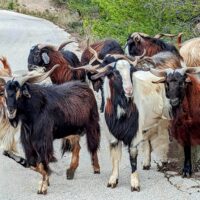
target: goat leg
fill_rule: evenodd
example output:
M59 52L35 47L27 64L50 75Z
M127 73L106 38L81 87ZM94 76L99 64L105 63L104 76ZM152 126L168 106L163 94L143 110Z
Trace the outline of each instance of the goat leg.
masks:
M66 174L67 178L68 179L70 180L74 178L74 175L75 171L77 168L79 164L79 153L81 148L79 143L80 139L80 136L69 136L71 137L69 141L70 141L71 148L72 154L72 156L70 166L67 170Z
M184 157L185 155L184 165L182 173L183 178L184 177L190 177L192 173L192 169L191 156L191 146L189 145L185 145L184 148Z
M47 171L42 163L38 163L37 162L36 167L32 167L30 168L37 172L41 174L42 175L42 179L39 183L39 187L37 193L38 194L45 194L43 195L47 194L47 189L49 185L49 176Z
M143 142L142 147L144 156L143 161L143 170L149 170L151 166L151 148L150 144L151 145L149 140L147 140Z
M118 184L119 170L119 163L121 159L122 149L122 144L121 142L117 142L117 144L110 144L110 152L112 163L112 173L110 177L108 182L107 187L115 188Z
M132 146L133 145L130 145L129 150L130 163L131 165L132 170L131 179L131 190L132 192L134 191L138 191L139 193L140 189L140 185L139 176L136 170L137 170L137 158L138 152L137 148Z
M22 157L15 155L13 152L9 151L4 151L3 154L4 155L12 159L21 165L26 168L29 168L30 166L27 160Z
M92 164L94 172L94 174L100 174L100 168L98 158L97 152L96 152L92 154L91 157Z

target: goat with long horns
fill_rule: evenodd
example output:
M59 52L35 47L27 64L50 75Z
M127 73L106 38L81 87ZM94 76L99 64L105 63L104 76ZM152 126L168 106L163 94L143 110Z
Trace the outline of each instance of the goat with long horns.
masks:
M8 156L16 160L16 162L23 162L21 164L34 170L42 175L42 180L39 185L38 194L46 194L49 183L49 163L52 159L53 155L53 140L65 137L71 135L82 135L83 131L86 134L88 150L92 155L96 154L99 147L100 137L99 116L96 101L92 91L87 84L76 81L65 83L61 85L45 85L31 84L40 82L49 76L59 65L55 65L51 70L45 73L43 72L30 72L24 76L18 77L8 81L5 87L5 96L6 100L8 117L12 125L15 126L21 121L21 140L23 148L25 152L26 159L21 160L9 154Z

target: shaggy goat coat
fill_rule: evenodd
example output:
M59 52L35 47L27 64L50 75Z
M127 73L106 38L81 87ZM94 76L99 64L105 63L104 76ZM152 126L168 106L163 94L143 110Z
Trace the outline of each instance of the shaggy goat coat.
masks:
M173 119L171 128L173 136L177 139L180 144L189 146L192 145L199 145L200 143L200 82L196 77L192 75L187 75L190 77L191 83L188 83L188 85L186 89L185 96L183 100L182 104L175 113L174 119Z
M45 86L33 84L26 84L22 87L26 86L28 88L31 98L29 98L22 96L17 100L17 114L15 118L11 119L11 123L20 121L22 122L21 129L21 141L29 164L35 166L35 164L42 162L46 167L53 157L53 140L76 134L86 133L88 149L91 153L96 152L99 146L100 138L99 117L95 98L91 89L85 84L78 81L75 81L56 86ZM6 91L13 90L12 81L11 84L7 84Z

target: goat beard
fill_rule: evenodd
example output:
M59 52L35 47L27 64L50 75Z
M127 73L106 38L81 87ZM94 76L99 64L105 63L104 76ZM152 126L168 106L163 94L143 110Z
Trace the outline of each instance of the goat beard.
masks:
M15 128L18 126L19 119L16 117L13 119L9 119L11 125Z

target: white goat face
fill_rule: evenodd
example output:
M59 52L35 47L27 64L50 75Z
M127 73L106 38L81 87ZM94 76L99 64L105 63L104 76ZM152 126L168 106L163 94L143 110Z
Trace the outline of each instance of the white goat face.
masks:
M128 97L132 97L133 93L133 87L131 79L131 66L128 61L124 60L119 60L118 62L117 60L116 67L115 65L117 71L118 71L121 76L122 80L122 84L124 92L125 92L125 96Z

